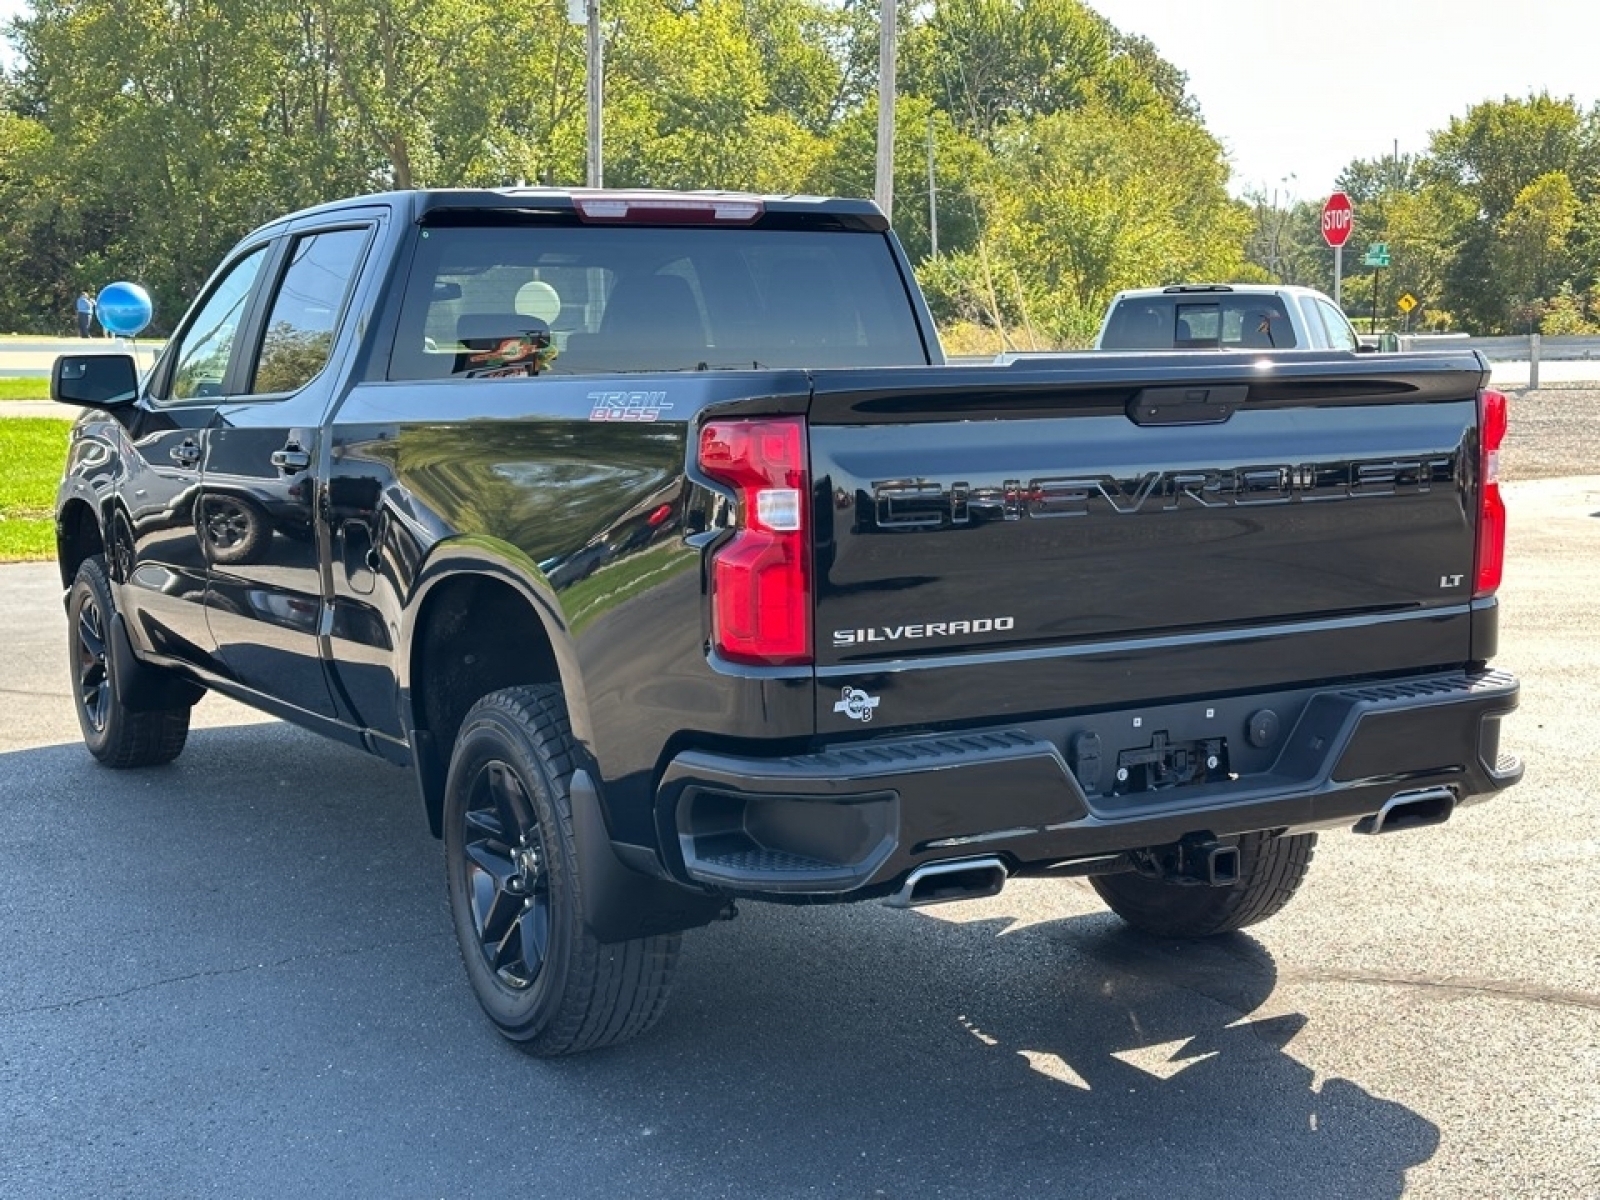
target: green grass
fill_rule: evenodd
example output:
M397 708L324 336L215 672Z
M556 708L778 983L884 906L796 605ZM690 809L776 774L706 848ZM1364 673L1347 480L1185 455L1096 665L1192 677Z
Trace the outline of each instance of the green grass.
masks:
M0 418L0 562L48 560L55 555L53 508L66 457L69 423L49 418Z
M0 401L13 400L49 400L49 379L43 376L38 377L22 377L16 378L0 377Z

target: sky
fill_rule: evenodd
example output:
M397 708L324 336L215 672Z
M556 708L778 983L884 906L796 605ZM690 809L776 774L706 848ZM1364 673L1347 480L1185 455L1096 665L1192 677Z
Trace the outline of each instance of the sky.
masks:
M1545 91L1589 109L1600 99L1600 46L1593 34L1600 11L1594 0L1516 0L1510 4L1480 0L1259 0L1211 5L1188 0L1085 0L1121 30L1148 38L1165 59L1186 73L1208 130L1224 144L1235 170L1230 190L1300 200L1325 198L1343 166L1357 159L1426 151L1431 134L1477 103Z

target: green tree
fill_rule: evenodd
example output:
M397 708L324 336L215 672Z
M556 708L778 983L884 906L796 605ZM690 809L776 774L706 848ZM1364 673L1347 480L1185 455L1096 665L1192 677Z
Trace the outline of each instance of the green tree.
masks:
M1113 293L1122 288L1183 280L1233 279L1246 269L1241 249L1250 224L1248 208L1227 198L1227 169L1218 144L1195 123L1158 109L1123 119L1093 105L1008 128L987 185L985 233L972 256L928 277L948 300L1019 328L1029 344L1084 345L1091 338ZM945 277L950 270L960 271L960 289Z
M1148 41L1119 34L1115 27L1078 0L936 0L924 21L911 25L903 41L907 89L941 104L964 131L986 144L993 144L1005 125L1078 109L1093 103L1125 117L1154 107L1191 116L1184 75L1159 57Z
M582 34L567 19L563 0L319 0L315 18L323 46L365 145L382 158L389 183L397 189L581 178L584 82Z
M1244 250L1245 261L1263 281L1315 287L1333 294L1332 252L1322 237L1320 229L1321 203L1287 198L1281 204L1278 198L1258 194L1246 197L1251 223Z
M1549 300L1540 322L1540 332L1546 336L1593 336L1600 333L1600 321L1597 321L1593 295L1578 294L1569 286L1564 286Z
M1541 95L1478 104L1433 137L1422 171L1428 194L1440 200L1438 225L1450 231L1449 259L1440 273L1443 305L1475 333L1522 331L1534 326L1546 300L1594 259L1584 210L1594 178L1595 116L1582 114L1572 102Z
M1490 223L1499 223L1511 210L1522 190L1543 175L1574 168L1584 143L1584 118L1571 100L1557 100L1543 93L1526 98L1487 102L1473 106L1463 118L1452 118L1446 129L1431 138L1428 176L1473 194Z
M272 27L267 11L235 0L187 3L177 0L41 0L32 17L17 24L24 65L18 87L20 105L46 131L49 161L23 156L16 167L39 174L50 192L50 204L3 214L6 237L55 240L71 274L92 285L116 276L146 280L157 298L158 312L166 315L210 272L222 250L244 229L283 209L285 194L295 195L303 174L286 176L274 170L267 116L274 93Z
M824 150L821 138L793 114L774 107L765 68L771 60L751 34L750 20L756 15L737 0L702 0L682 7L657 0L619 0L608 48L606 181L609 185L785 191L811 171ZM765 52L778 55L769 39Z
M990 172L990 154L956 127L949 115L937 110L926 98L902 94L897 102L893 224L913 263L919 263L932 252L927 167L927 141L931 121L934 144L934 179L939 246L942 254L960 254L973 246L980 231L982 203L976 183ZM877 111L875 102L848 115L836 125L824 155L802 187L815 193L867 197L874 193Z
M1335 190L1345 192L1358 212L1364 216L1373 207L1381 209L1387 197L1393 194L1416 192L1423 184L1422 161L1415 155L1388 155L1372 160L1354 160L1341 171L1335 182Z
M1392 265L1387 293L1390 309L1380 323L1392 323L1400 318L1392 304L1401 294L1411 294L1421 306L1410 314L1407 322L1414 328L1426 324L1451 323L1447 283L1460 230L1470 223L1474 215L1469 201L1456 192L1432 185L1390 196L1384 210L1386 239L1390 247Z
M41 0L12 28L18 66L0 91L0 320L65 327L76 291L122 277L146 283L156 298L158 329L173 321L233 240L269 217L335 197L394 187L582 182L585 146L583 38L559 0ZM1167 279L1240 276L1249 213L1225 196L1226 165L1187 94L1185 77L1144 39L1122 34L1079 0L937 0L927 9L903 3L894 223L941 311L1032 330L1030 341L1081 341L1114 287ZM867 0L607 0L606 180L609 184L871 194L876 143L877 4ZM940 258L933 262L927 162L932 131Z
M1567 174L1557 171L1539 177L1519 192L1509 212L1499 223L1499 271L1508 294L1530 302L1544 300L1568 283L1568 244L1574 229L1579 205Z

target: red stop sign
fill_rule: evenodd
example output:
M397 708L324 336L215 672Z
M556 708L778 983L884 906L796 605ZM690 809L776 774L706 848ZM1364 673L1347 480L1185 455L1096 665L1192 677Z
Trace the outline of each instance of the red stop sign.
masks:
M1328 245L1335 248L1342 247L1349 237L1353 229L1353 207L1347 195L1342 192L1336 192L1329 197L1322 211L1321 222L1322 233Z

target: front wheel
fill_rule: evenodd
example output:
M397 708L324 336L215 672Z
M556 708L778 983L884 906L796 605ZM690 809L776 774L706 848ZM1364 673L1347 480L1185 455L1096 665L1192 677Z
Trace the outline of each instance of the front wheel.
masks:
M1090 883L1114 913L1138 929L1165 938L1199 938L1235 931L1274 916L1291 900L1308 871L1316 840L1316 833L1287 836L1253 832L1239 837L1239 880L1224 888L1169 882L1130 872L1090 877Z
M126 768L163 764L176 758L185 745L190 721L189 705L143 711L130 710L118 698L115 657L111 652L112 618L115 611L103 557L91 556L80 566L68 596L69 650L75 710L86 745L95 758L109 767Z
M547 1058L624 1042L650 1028L664 1011L681 942L680 934L659 935L613 944L599 943L585 925L568 786L575 765L574 746L560 689L550 686L509 688L484 697L468 713L455 743L444 798L444 839L450 907L468 979L483 1010L500 1032L528 1053Z

